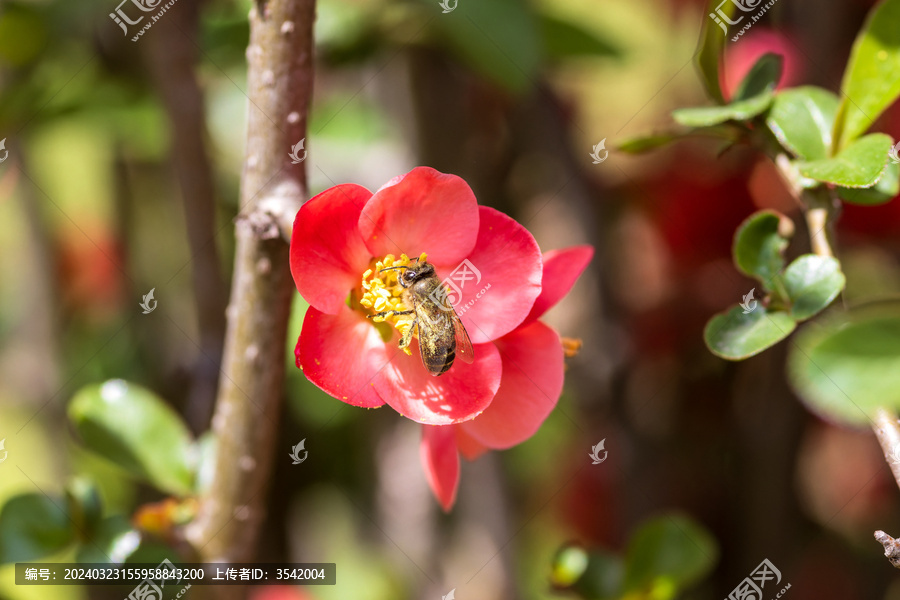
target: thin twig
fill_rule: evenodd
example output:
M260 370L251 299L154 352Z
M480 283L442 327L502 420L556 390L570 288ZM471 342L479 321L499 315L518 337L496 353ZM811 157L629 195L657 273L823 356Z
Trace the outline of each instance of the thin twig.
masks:
M180 185L189 245L192 257L191 272L201 355L196 359L186 410L186 419L196 433L207 428L216 396L225 330L225 312L227 286L221 272L221 264L216 243L216 195L212 170L206 146L207 132L203 94L195 72L198 50L192 38L198 36L200 3L186 3L166 16L168 24L145 41L149 67L169 118L172 143L172 164L177 173Z
M886 461L890 467L895 480L900 488L900 445L900 422L896 415L891 413L885 409L879 409L875 415L875 423L872 428L881 447Z
M826 257L833 257L833 253L828 238L828 233L827 229L828 225L829 213L828 209L824 207L809 208L805 212L805 216L810 237L811 248L816 255Z
M892 537L881 530L877 530L874 534L875 539L883 545L885 550L885 555L894 567L900 569L900 541Z

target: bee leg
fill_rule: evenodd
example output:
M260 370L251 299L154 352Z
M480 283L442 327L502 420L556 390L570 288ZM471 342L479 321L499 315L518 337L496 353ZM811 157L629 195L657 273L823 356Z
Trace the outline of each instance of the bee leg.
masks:
M404 311L385 311L371 315L367 315L367 318L384 317L395 315L403 315L412 314L416 311L412 310L406 310Z
M418 322L418 318L415 318L406 333L401 340L399 346L401 349L406 348L409 344L411 340L413 333L415 330Z

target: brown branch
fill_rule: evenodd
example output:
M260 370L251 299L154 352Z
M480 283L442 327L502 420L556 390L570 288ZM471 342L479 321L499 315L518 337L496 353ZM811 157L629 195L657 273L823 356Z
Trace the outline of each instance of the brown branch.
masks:
M304 163L293 165L288 156L292 145L304 137L313 81L313 38L314 0L273 0L255 3L250 14L251 35L248 50L248 134L241 193L242 209L236 224L236 255L221 382L212 426L218 441L218 459L209 491L203 496L199 518L189 527L186 535L205 561L238 561L251 559L255 550L271 466L284 376L286 332L293 286L289 266L288 247L282 239L284 216L296 213L307 193ZM216 598L233 598L244 594L231 585L216 592Z
M181 190L189 245L192 258L191 270L201 356L196 361L185 415L195 433L207 428L216 394L225 330L226 284L221 272L221 264L215 241L216 196L212 172L206 146L207 135L203 95L195 74L198 51L192 37L197 37L200 2L186 2L166 15L166 25L146 39L150 70L169 117L173 156L172 164L177 172Z

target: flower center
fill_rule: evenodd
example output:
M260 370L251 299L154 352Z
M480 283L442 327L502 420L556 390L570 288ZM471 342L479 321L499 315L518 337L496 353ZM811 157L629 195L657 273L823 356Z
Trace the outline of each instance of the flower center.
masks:
M394 267L408 266L412 262L407 255L403 254L398 258L389 253L382 260L376 261L374 267L365 271L362 276L362 297L359 303L375 315L372 319L375 323L386 322L399 331L402 336L406 336L415 319L415 314L395 314L413 309L403 301L403 287L398 280L405 269L384 270ZM423 252L418 258L418 262L424 262L428 256ZM408 345L402 349L409 355L411 351Z

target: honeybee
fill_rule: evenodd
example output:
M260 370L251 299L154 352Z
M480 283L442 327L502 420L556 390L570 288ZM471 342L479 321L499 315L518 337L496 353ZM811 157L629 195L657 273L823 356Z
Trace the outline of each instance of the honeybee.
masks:
M474 355L472 344L462 322L447 298L446 290L437 276L433 264L423 261L410 266L400 266L385 268L380 271L405 269L398 277L399 284L404 288L403 303L411 309L402 311L386 311L370 316L370 318L392 315L415 314L414 321L400 342L400 349L408 346L415 330L418 329L418 335L420 354L423 364L432 375L439 376L449 370L457 356L464 362L473 363Z

